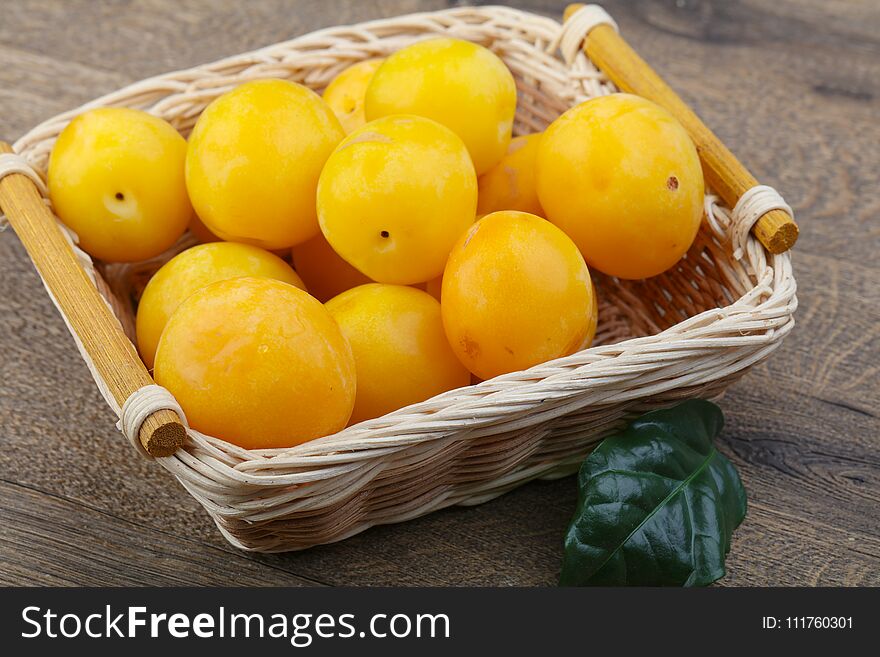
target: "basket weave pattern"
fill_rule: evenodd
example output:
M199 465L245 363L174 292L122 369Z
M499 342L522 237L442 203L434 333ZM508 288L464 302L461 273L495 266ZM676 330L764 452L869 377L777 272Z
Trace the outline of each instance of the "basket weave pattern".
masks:
M731 212L707 194L704 224L692 249L674 269L647 281L621 281L594 273L600 297L600 322L595 346L585 351L436 397L317 440L286 450L245 450L189 429L187 445L173 456L158 459L211 514L224 536L239 548L262 551L284 551L339 540L377 524L403 521L452 504L479 504L532 479L571 474L595 444L634 415L693 396L714 397L777 348L794 325L795 286L789 254L770 256L755 238L747 236L741 259L733 258ZM76 114L96 106L139 107L167 120L186 136L207 103L246 80L273 77L287 78L320 91L342 69L359 60L384 56L416 40L442 34L475 41L498 53L514 74L519 92L515 134L539 131L572 105L616 89L580 51L564 47L574 36L554 20L502 7L454 9L326 30L215 63L142 81L43 123L19 140L14 148L44 175L55 137ZM173 250L152 261L130 265L96 264L79 251L80 260L130 337L133 333L134 302L152 271L193 241L185 237ZM122 412L96 374L97 384L116 413Z

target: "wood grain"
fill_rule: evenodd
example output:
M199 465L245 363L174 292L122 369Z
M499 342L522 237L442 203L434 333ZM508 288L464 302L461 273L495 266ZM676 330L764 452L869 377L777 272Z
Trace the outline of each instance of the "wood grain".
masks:
M142 361L116 319L86 274L52 214L43 202L36 185L23 174L12 174L0 179L0 206L52 295L93 360L94 368L119 406L123 406L132 394L153 382ZM148 454L158 457L172 455L186 440L186 431L177 414L169 410L160 409L145 418L138 431L138 439ZM9 144L0 141L0 154L14 152Z
M800 304L797 328L779 352L730 390L722 403L727 419L720 448L735 461L748 489L751 510L735 536L724 585L880 585L880 221L876 176L880 166L880 127L880 16L873 4L852 0L661 0L603 0L627 38L763 183L775 186L794 207L802 231L794 254ZM339 544L286 555L260 556L238 553L225 544L196 502L123 440L15 235L8 231L0 236L0 572L5 584L311 583L377 585L449 584L542 585L554 584L560 564L562 534L575 505L574 481L537 482L480 507L449 510L399 525L377 528ZM328 25L445 6L447 2L326 2L153 0L136 3L38 0L6 6L0 28L0 137L9 141L40 120L141 77L210 60ZM567 3L537 0L515 4L558 17ZM140 556L135 572L121 567L120 561L134 552Z
M314 582L280 568L271 569L230 548L208 546L151 528L146 531L135 523L115 516L108 512L16 484L0 480L0 496L4 501L4 524L0 531L0 585L27 583L51 586L75 585L166 586L203 585L223 586L234 582L249 586L281 585L296 586L315 586ZM137 535L140 540L132 541L132 535Z

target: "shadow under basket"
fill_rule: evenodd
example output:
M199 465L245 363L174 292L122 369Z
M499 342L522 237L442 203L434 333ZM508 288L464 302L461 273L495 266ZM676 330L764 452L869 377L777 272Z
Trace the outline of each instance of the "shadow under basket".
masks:
M634 416L691 397L715 398L754 365L770 355L794 326L795 287L789 254L772 255L747 231L736 254L732 213L714 195L706 194L704 221L695 244L672 270L646 281L623 281L594 273L600 300L599 328L594 346L573 355L447 393L305 444L282 450L246 450L189 429L184 445L170 456L155 458L204 506L228 541L241 549L269 552L293 550L343 539L375 525L404 521L450 505L480 504L534 478L554 478L573 473L595 445ZM205 105L243 81L261 78L286 78L320 91L343 69L359 60L385 56L417 40L443 35L479 42L502 58L515 76L519 94L515 134L541 131L564 110L589 98L618 90L580 49L585 34L572 34L577 25L502 7L468 7L329 29L214 63L145 80L40 124L17 142L14 149L43 177L56 136L74 116L91 107L124 106L144 109L167 120L186 136ZM174 249L150 262L127 265L97 263L70 244L85 271L131 340L136 299L146 279L160 264L194 241L186 235ZM123 410L94 366L96 357L70 329L108 403L119 416Z

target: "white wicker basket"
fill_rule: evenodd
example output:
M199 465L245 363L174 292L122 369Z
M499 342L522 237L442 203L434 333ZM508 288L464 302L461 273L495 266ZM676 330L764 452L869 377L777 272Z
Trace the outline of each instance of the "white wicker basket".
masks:
M672 271L646 281L628 282L597 275L601 318L595 346L574 355L448 393L291 449L248 451L189 429L185 445L171 456L154 459L202 503L230 543L248 550L283 551L339 540L377 524L400 522L452 504L479 504L532 479L556 477L573 472L595 444L634 415L690 397L714 397L777 348L794 324L795 286L789 254L770 255L714 196L706 195L706 218L694 247ZM328 29L218 62L145 80L40 124L17 142L14 149L43 176L54 140L70 119L87 108L102 106L134 106L165 118L186 135L207 103L245 80L270 77L289 78L319 91L346 66L363 59L384 56L416 40L442 34L472 40L493 49L513 72L520 93L515 133L537 132L570 106L616 89L580 50L584 27L502 7L454 9ZM104 265L79 252L80 261L130 337L133 333L134 300L145 278L174 251L155 261L133 265ZM96 380L117 415L123 411L94 367ZM91 367L95 358L76 341ZM742 253L732 255L737 239Z

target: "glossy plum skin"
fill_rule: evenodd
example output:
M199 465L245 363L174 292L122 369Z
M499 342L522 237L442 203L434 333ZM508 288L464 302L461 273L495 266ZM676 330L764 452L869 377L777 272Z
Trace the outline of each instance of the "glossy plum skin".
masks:
M335 252L370 279L378 282L401 284L422 283L442 274L448 254L459 237L475 220L477 196L477 178L465 146L453 132L436 122L413 115L395 115L373 121L356 130L343 141L327 161L318 184L317 206L321 230Z
M280 258L262 249L250 245L227 242L213 242L192 247L175 256L159 269L148 282L138 303L136 326L138 349L147 367L152 368L158 343L169 318L181 303L193 293L214 282L245 276L274 278L305 290L303 282L296 272Z
M498 375L523 369L583 349L590 340L595 311L593 289L588 268L574 243L556 227L540 217L516 211L501 211L484 216L463 236L450 255L442 280L441 305L444 328L450 344L461 362L477 377L484 380Z
M318 177L329 155L345 135L331 108L317 94L301 85L283 80L259 80L245 83L214 100L201 114L190 136L186 159L186 186L196 212L209 231L225 240L249 243L268 249L288 248L314 237L318 232L315 199Z
M410 45L389 56L375 74L367 90L365 102L366 117L368 121L392 114L414 114L432 119L448 127L464 141L479 175L491 169L504 155L510 140L516 105L516 86L513 76L503 62L492 52L477 44L452 38L434 38Z
M323 305L307 293L287 283L265 278L239 278L214 283L189 296L172 315L161 337L156 356L154 376L157 383L168 389L180 403L192 428L248 449L288 447L335 432L345 427L354 405L356 386L355 364L350 346Z
M381 57L362 61L348 67L335 77L323 92L322 97L334 112L347 134L363 125L366 121L364 105L366 92L375 72L384 61Z
M351 419L352 424L380 416L407 405L422 401L440 393L470 384L470 374L454 355L446 339L441 318L440 304L426 292L406 286L373 283L351 289L330 300L326 306L351 344L356 363L357 377L357 397Z
M531 213L543 217L544 213L537 195L536 182L536 169L538 149L542 134L536 133L513 138L504 157L491 169L479 178L478 216L501 210L514 210Z
M173 245L186 229L193 214L184 183L185 140L170 124L145 112L124 108L101 108L88 111L74 118L61 132L52 151L48 167L48 186L53 208L61 220L77 234L80 248L94 257L109 262L133 262L155 257Z
M697 151L683 127L665 110L650 101L629 94L615 94L589 100L567 111L547 128L538 149L537 184L538 197L548 219L559 227L575 241L590 266L604 273L626 279L641 279L659 274L673 266L689 249L699 229L703 211L704 181Z

